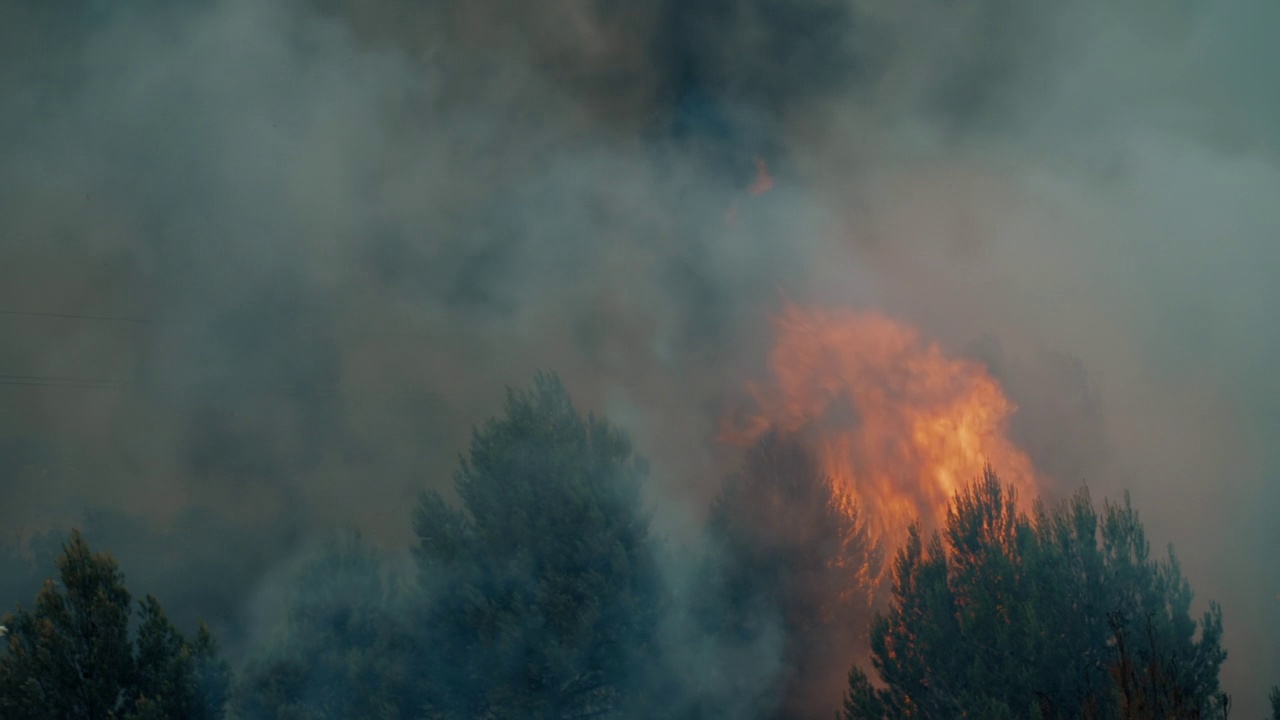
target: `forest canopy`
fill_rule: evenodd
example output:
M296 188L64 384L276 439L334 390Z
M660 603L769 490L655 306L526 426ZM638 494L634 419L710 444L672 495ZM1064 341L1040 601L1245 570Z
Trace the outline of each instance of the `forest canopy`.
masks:
M1172 551L1154 557L1129 497L1097 507L1085 488L1063 503L1033 502L1027 512L994 468L963 486L951 500L945 525L928 537L915 524L888 564L857 503L837 488L798 440L770 433L751 448L712 504L695 564L673 562L682 549L655 533L644 493L649 470L624 432L606 419L580 413L556 375L539 374L528 389L510 390L502 413L477 428L453 478L456 498L426 490L411 515L417 538L408 566L355 534L336 535L295 572L283 618L234 673L203 624L188 638L169 621L157 597L134 602L117 563L74 530L57 559L58 579L45 582L32 607L7 614L0 663L0 715L27 718L586 718L802 718L840 713L847 720L938 718L1226 718L1230 700L1220 692L1222 614L1217 605L1193 618L1191 588Z

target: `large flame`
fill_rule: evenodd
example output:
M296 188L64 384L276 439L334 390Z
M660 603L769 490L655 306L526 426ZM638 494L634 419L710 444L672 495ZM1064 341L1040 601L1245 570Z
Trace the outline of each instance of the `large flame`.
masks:
M915 330L880 314L802 308L789 302L775 319L777 338L770 356L771 382L749 387L759 409L737 420L725 434L726 440L747 445L770 431L807 436L831 480L849 491L864 509L866 519L883 539L897 538L915 518L929 527L939 527L954 491L991 465L1005 482L1014 484L1022 498L1029 498L1037 480L1030 460L1003 433L1014 406L980 363L947 356L937 343L923 341Z

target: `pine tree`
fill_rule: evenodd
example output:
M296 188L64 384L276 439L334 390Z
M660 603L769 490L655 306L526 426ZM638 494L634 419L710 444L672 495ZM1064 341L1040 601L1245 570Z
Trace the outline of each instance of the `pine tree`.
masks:
M229 699L232 682L232 675L229 664L220 654L217 641L205 623L201 622L198 627L196 639L192 647L195 664L195 682L196 696L191 715L192 720L222 720Z
M1085 490L1054 508L1038 503L1030 517L1019 512L1013 491L988 470L983 478L961 490L953 500L945 528L926 545L915 527L893 564L891 609L874 621L872 631L873 665L886 688L874 691L861 673L851 673L845 713L847 720L914 718L1073 718L1166 717L1190 720L1222 716L1227 700L1218 690L1218 673L1226 654L1221 647L1221 610L1213 603L1197 624L1190 613L1191 591L1170 548L1166 560L1152 559L1142 526L1127 496L1121 504L1107 502L1099 515Z
M79 530L75 530L57 560L60 582L47 580L37 596L33 611L19 608L2 619L6 629L4 653L0 656L0 717L60 720L145 720L149 718L221 718L223 693L203 694L198 671L202 668L222 667L216 672L227 673L206 630L201 645L194 648L172 625L154 596L138 603L142 621L135 640L130 640L131 597L116 561L109 554L92 552Z
M843 671L858 653L870 615L871 590L880 572L881 552L853 499L824 474L813 456L796 440L770 434L753 445L739 472L729 478L712 506L708 526L709 543L713 550L699 597L704 623L727 650L769 642L771 632L785 638L772 684L741 687L739 692L762 694L755 704L777 703L776 717L827 715L835 709Z
M135 643L136 670L129 695L136 708L127 718L182 717L195 704L197 696L194 659L191 647L169 620L160 604L154 596L148 596L140 605L142 620Z
M628 436L601 419L580 416L557 377L539 374L530 391L509 391L504 415L477 430L454 478L461 508L455 508L436 492L424 493L414 518L421 583L428 608L423 618L426 678L431 684L429 707L433 717L521 717L525 718L610 717L650 707L654 699L636 692L663 599L646 512L642 511L640 494L647 467L632 451Z
M120 716L134 669L129 637L131 598L116 562L109 555L93 553L78 530L73 532L57 562L62 586L49 579L38 593L33 611L19 609L2 620L7 629L8 651L0 661L0 717L100 720Z
M245 669L234 700L238 716L247 720L288 717L323 718L416 718L424 702L408 653L411 628L407 627L394 580L386 573L381 556L354 534L338 536L326 543L317 556L305 565L292 584L286 615L275 639Z

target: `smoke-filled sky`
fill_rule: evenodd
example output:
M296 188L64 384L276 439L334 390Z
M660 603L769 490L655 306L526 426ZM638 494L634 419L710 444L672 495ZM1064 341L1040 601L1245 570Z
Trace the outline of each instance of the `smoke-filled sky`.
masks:
M445 487L472 425L498 410L505 384L525 384L538 368L558 371L582 405L627 426L654 465L654 501L672 533L696 519L736 450L715 442L725 410L763 367L779 300L885 311L988 367L1020 408L1009 431L1062 495L1084 482L1106 497L1130 488L1156 549L1172 540L1199 598L1223 601L1230 658L1223 672L1242 716L1260 715L1265 687L1280 680L1280 524L1280 379L1277 268L1280 264L1280 59L1269 43L1280 9L1272 0L1007 1L1003 0L647 0L640 2L191 0L180 3L11 0L0 11L0 523L21 530L44 529L97 507L189 530L190 558L236 537L221 562L247 599L261 593L253 578L291 560L293 535L349 524L393 545L408 541L410 507L421 487ZM181 550L138 541L125 572L201 599L158 570L183 565ZM751 196L757 156L769 163L773 190Z

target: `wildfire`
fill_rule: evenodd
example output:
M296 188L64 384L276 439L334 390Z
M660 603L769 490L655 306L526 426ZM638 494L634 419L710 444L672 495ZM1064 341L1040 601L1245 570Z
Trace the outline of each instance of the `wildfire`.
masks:
M804 309L789 302L775 320L777 337L770 356L771 383L748 387L759 409L726 431L723 439L747 445L771 430L807 437L829 477L852 493L881 537L895 538L916 518L935 528L945 517L948 502L959 485L980 475L989 463L1005 482L1014 484L1026 499L1037 482L1029 458L1006 438L1003 427L1015 408L982 364L947 356L936 343L926 342L912 328L879 314L839 310Z
M764 159L756 157L755 161L756 175L748 190L749 194L754 197L767 193L773 186L773 179L769 172L767 163ZM736 201L726 210L725 223L730 227L738 227L738 207Z

